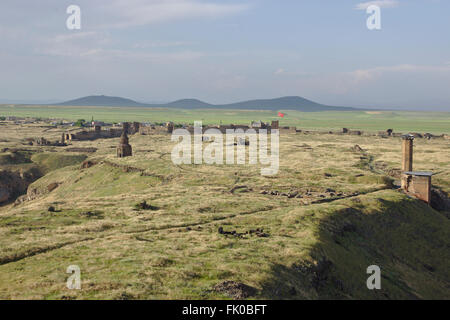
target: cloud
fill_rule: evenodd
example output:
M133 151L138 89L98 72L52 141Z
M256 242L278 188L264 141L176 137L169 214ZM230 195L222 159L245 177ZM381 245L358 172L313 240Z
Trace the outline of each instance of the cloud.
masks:
M307 77L315 75L309 72L299 71L295 71L287 70L283 68L278 68L274 73L275 76L280 76L299 77Z
M285 88L296 88L304 94L312 96L329 95L335 97L349 97L363 93L371 96L373 87L373 91L397 89L405 91L414 91L415 95L419 92L416 87L425 87L429 84L434 84L436 88L430 90L438 92L448 78L450 80L450 65L443 64L439 65L425 65L399 64L401 65L382 66L338 72L306 73L292 71L288 72L284 69L280 69L275 72L276 80ZM446 96L441 91L440 96ZM435 84L437 78L439 85ZM417 89L409 89L411 86ZM424 92L422 88L421 95Z
M391 8L396 7L399 5L399 1L393 0L378 0L376 1L370 1L357 4L355 7L356 10L366 10L369 6L374 5L378 6L381 8Z
M411 73L415 72L432 73L450 73L450 64L432 66L428 65L419 65L403 64L401 65L387 66L383 66L366 69L360 69L347 73L356 85L357 84L375 79L387 73Z
M48 37L41 36L34 39L34 47L33 52L39 55L75 57L80 57L91 56L99 53L102 49L102 47L110 42L109 38L106 34L98 32L90 32L79 32L58 34Z
M356 92L362 88L367 88L373 85L382 85L386 80L393 79L417 79L423 77L439 78L442 77L446 78L450 77L450 65L421 65L401 64L403 65L381 66L364 69L358 69L353 71L328 74L321 74L315 76L310 79L304 79L307 81L311 81L330 93L341 95L346 95L352 92ZM403 88L407 86L407 81L398 85Z
M115 0L102 6L101 10L108 15L110 21L106 22L105 26L122 28L136 26L140 26L177 20L203 18L214 18L238 13L248 9L248 4L219 3L215 3L199 0Z
M87 39L92 38L98 35L98 32L94 32L90 31L92 32L80 32L72 33L58 34L53 37L50 38L49 41L56 43L71 42L69 41L79 40L83 40Z
M202 52L192 51L187 50L183 51L166 53L147 52L143 52L131 50L115 49L88 46L83 44L84 45L54 45L38 51L35 53L56 57L75 57L88 59L105 62L113 60L123 62L127 61L137 63L155 62L158 63L183 62L198 60L206 55Z
M144 42L140 42L133 45L133 48L138 49L159 48L168 48L181 47L190 46L195 44L194 42L182 41L160 41L158 42L149 42L151 43Z
M100 27L107 28L122 28L171 22L190 19L213 19L240 13L248 9L250 5L246 2L237 0L227 1L197 0L115 0L105 1L77 0L75 4L81 8L82 24L82 29L91 29ZM22 27L32 25L39 28L42 32L43 28L53 30L54 26L64 22L67 16L66 9L70 2L64 1L56 6L54 0L29 1L25 0L4 1L0 1L0 33L5 27L12 26L16 29Z

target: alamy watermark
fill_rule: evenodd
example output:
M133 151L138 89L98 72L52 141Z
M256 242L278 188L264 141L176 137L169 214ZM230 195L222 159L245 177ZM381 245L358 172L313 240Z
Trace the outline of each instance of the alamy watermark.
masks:
M210 128L203 132L202 121L197 121L194 123L193 134L187 129L177 129L173 131L171 140L178 143L173 149L171 154L172 162L177 165L184 164L214 164L221 165L223 164L232 165L236 164L241 165L249 164L254 165L260 164L267 167L261 168L261 175L274 175L278 173L279 165L279 130L271 129L269 134L267 129L235 129L226 129L224 134L219 128ZM248 162L247 159L247 150L246 146L248 146ZM269 146L269 138L270 136L270 149Z
M371 5L367 7L366 12L366 13L370 15L367 19L366 25L369 30L381 30L381 10L380 6L376 5Z
M81 9L79 6L75 5L71 5L66 9L66 13L70 15L67 19L66 21L66 25L67 29L72 30L80 30L81 28Z
M381 288L381 270L379 266L375 265L372 265L367 268L367 274L371 274L371 275L367 280L366 284L368 289L370 290L374 290L375 289L380 290Z
M72 275L68 277L66 284L66 287L71 290L75 290L73 289L80 290L81 288L81 274L80 267L77 265L70 265L65 272Z

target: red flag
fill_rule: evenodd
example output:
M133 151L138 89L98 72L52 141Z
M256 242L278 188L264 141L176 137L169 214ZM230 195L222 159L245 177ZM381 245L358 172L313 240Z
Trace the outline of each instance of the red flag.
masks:
M285 114L284 114L280 112L278 112L278 116L283 118Z

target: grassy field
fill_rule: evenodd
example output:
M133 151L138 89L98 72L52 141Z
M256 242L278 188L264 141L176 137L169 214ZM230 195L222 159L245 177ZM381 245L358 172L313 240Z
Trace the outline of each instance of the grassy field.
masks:
M0 105L0 116L40 117L49 118L56 118L72 120L84 119L89 120L93 117L97 120L111 122L132 121L147 122L163 122L172 121L178 123L192 123L200 119L206 124L228 124L232 123L239 124L247 124L254 120L261 120L265 121L280 120L280 126L295 126L301 129L314 129L337 130L344 127L348 128L374 132L379 131L384 131L390 128L397 132L415 132L439 134L450 133L450 113L440 112L370 111L340 112L325 112L309 113L286 110L280 110L287 115L283 118L277 117L278 111L212 110L205 109L199 110L158 109L148 108L90 107L40 106L28 106Z
M439 212L393 188L394 174L401 164L401 140L397 138L301 133L280 136L280 170L276 176L260 176L260 166L216 165L174 165L169 157L173 146L169 135L130 136L134 157L117 159L114 152L119 139L75 142L70 147L21 146L22 139L31 136L58 139L62 129L10 124L1 128L0 148L22 147L32 154L29 158L14 157L8 149L0 155L2 169L19 170L22 165L34 165L47 174L29 186L36 196L20 204L0 207L0 299L237 299L233 292L218 289L217 285L227 280L242 283L254 289L249 299L313 299L324 298L347 299L450 299L450 251L450 225L448 213ZM434 171L433 185L450 192L450 141L442 139L415 139L415 169ZM368 290L366 268L374 263L382 269L382 290ZM68 290L66 286L68 265L77 265L81 268L82 290ZM88 154L68 152L69 147L99 148L97 152ZM242 236L227 235L217 232L221 226L227 232L235 231ZM82 169L81 163L87 156L93 165ZM104 120L114 120L119 115L107 115L106 109L94 108L106 112ZM136 205L144 201L153 206L147 209ZM166 111L160 111L160 120L169 115ZM125 113L126 120L135 119L131 113ZM200 111L192 111L188 117L200 115ZM56 183L58 187L50 192L48 186ZM246 114L248 119L257 117L253 112ZM325 117L317 114L306 114L310 117ZM91 117L80 113L76 117ZM263 228L259 233L249 231ZM354 149L357 143L363 150Z

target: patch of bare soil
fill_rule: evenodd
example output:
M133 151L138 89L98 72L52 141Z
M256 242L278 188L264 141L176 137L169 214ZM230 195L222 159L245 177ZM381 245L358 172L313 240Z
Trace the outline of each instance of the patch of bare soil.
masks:
M81 212L80 215L82 217L97 219L104 219L104 216L102 212L98 211L87 211L85 212Z
M318 190L317 191L307 190L292 190L289 192L281 192L274 190L270 191L264 190L259 193L265 195L288 197L290 199L296 198L313 201L319 199L332 199L343 198L356 195L358 194L351 194L337 191L331 188L327 188L322 191Z
M87 169L92 167L96 165L97 163L98 162L88 160L84 161L81 165L81 169Z
M352 152L365 152L365 150L364 150L358 145L354 145L351 149Z
M160 175L146 172L146 170L144 169L139 168L125 165L122 165L108 161L103 161L99 164L104 164L121 170L126 173L137 173L137 172L141 174L141 176L145 176L158 178L164 181L172 179L172 177L167 177Z
M243 185L237 185L239 186L235 186L230 190L230 194L231 192L232 194L236 192L237 191L239 191L241 193L252 191L252 189L247 186Z
M239 238L245 238L246 235L255 235L258 237L267 237L271 236L269 234L264 232L264 229L260 228L259 228L252 230L247 231L243 233L239 233L235 230L231 231L224 231L223 227L219 227L218 232L220 234L227 236L231 236Z
M47 188L48 192L52 192L54 190L59 187L60 184L58 183L52 183L48 185Z
M293 145L296 147L301 148L307 151L311 151L314 149L309 145L304 143L301 145Z
M83 242L95 239L93 237L86 238L77 240L68 241L63 243L61 243L44 247L40 247L30 248L23 252L19 252L12 254L8 256L0 256L0 266L9 263L14 262L30 257L40 254L48 252L54 250L59 249L66 246Z
M135 205L135 209L138 210L153 210L151 211L159 210L160 208L149 204L145 201L143 201Z
M86 153L94 153L99 149L92 147L88 147L90 148L66 148L65 151L68 152Z
M247 285L233 281L225 281L223 282L218 284L214 286L213 290L216 292L225 294L231 298L238 300L246 299L247 298L253 296L257 293L256 289Z

